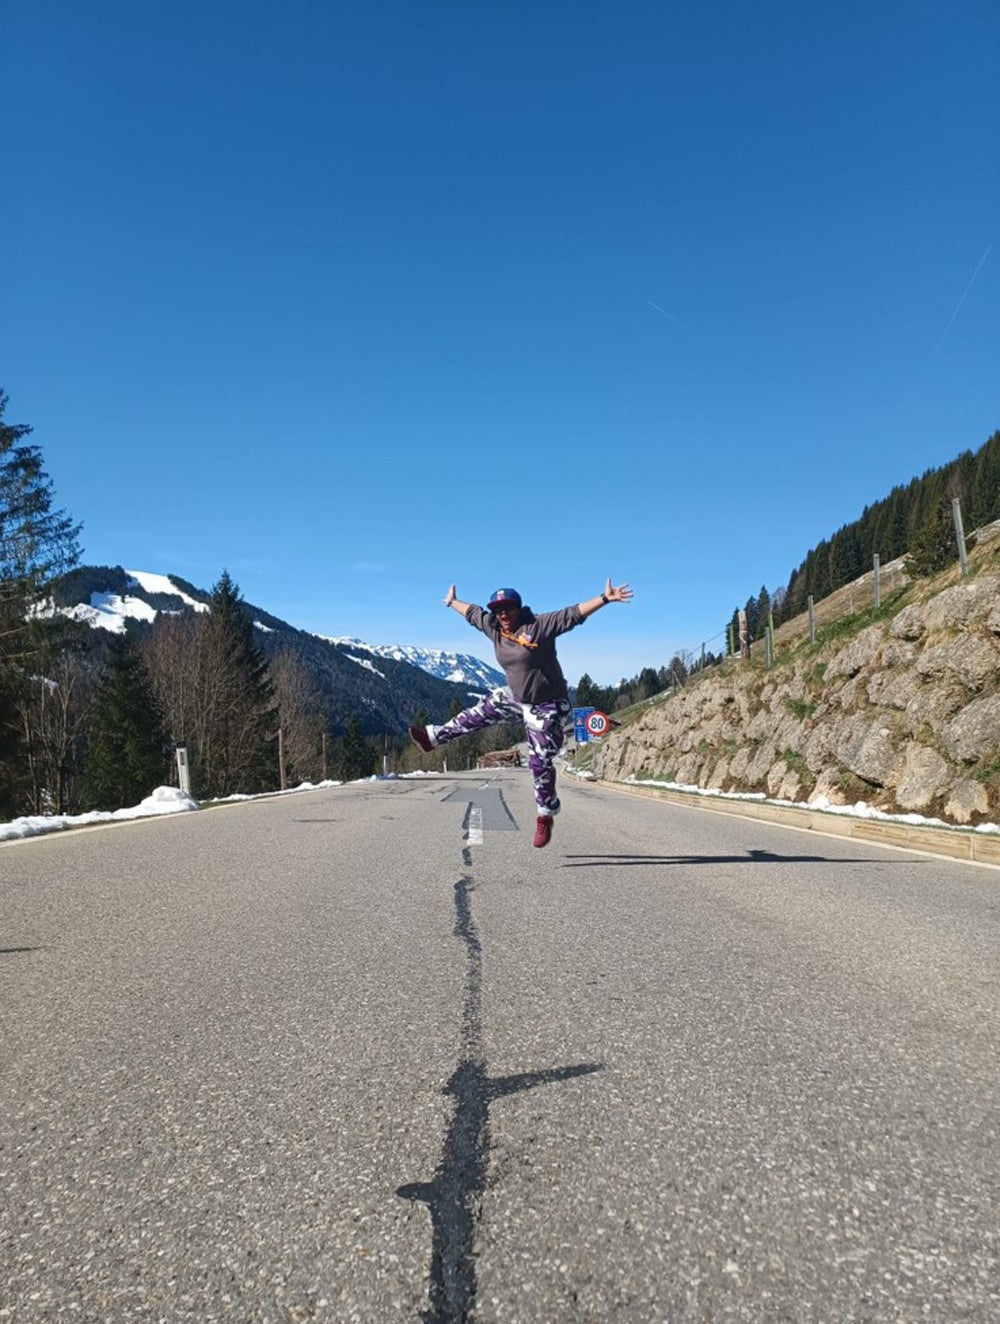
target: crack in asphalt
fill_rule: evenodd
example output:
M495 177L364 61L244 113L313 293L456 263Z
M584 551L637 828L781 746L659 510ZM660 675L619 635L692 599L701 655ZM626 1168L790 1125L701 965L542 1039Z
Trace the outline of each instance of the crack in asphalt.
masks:
M474 1319L477 1291L474 1239L486 1182L490 1147L489 1112L493 1100L536 1087L601 1071L602 1064L586 1063L496 1078L489 1077L481 1043L482 945L472 911L472 893L476 890L471 875L465 874L453 885L456 916L454 933L464 944L466 959L459 1062L443 1091L456 1101L445 1139L441 1162L431 1182L406 1184L397 1189L399 1197L427 1204L432 1226L429 1307L421 1316L429 1324L463 1324ZM471 852L466 847L462 852L463 864L471 865Z

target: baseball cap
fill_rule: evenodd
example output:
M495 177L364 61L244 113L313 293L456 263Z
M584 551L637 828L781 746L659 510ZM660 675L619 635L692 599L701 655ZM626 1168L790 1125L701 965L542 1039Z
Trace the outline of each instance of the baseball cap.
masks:
M493 611L501 605L522 607L521 595L514 588L498 588L491 596L487 605L489 610Z

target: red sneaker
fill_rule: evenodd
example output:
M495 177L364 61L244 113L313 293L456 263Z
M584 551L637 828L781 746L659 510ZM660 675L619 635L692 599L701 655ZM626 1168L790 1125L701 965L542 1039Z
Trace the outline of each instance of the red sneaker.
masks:
M536 827L533 842L533 847L545 847L551 839L553 819L551 815L539 815L536 821Z
M430 753L434 747L432 744L427 731L425 727L412 725L408 729L411 739L426 753Z

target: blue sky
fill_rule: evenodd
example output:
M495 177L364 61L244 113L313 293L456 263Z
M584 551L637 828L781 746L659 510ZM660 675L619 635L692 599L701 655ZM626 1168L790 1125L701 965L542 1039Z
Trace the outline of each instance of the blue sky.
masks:
M5 9L0 383L10 396L6 421L32 423L60 504L83 523L84 561L180 575L206 588L228 567L248 600L317 633L480 652L486 643L440 604L449 582L469 601L511 584L538 610L559 607L627 578L635 601L606 609L560 644L566 675L611 682L718 637L733 610L763 585L779 587L809 549L898 483L980 445L1000 426L1000 251L995 250L1000 209L1000 12L993 1L933 3L462 3L214 3L34 2Z

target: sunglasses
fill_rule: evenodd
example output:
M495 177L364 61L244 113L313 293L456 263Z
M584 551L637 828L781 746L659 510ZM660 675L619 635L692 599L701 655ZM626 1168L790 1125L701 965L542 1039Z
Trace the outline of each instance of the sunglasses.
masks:
M490 608L496 614L506 614L515 612L519 610L518 604L498 604Z

